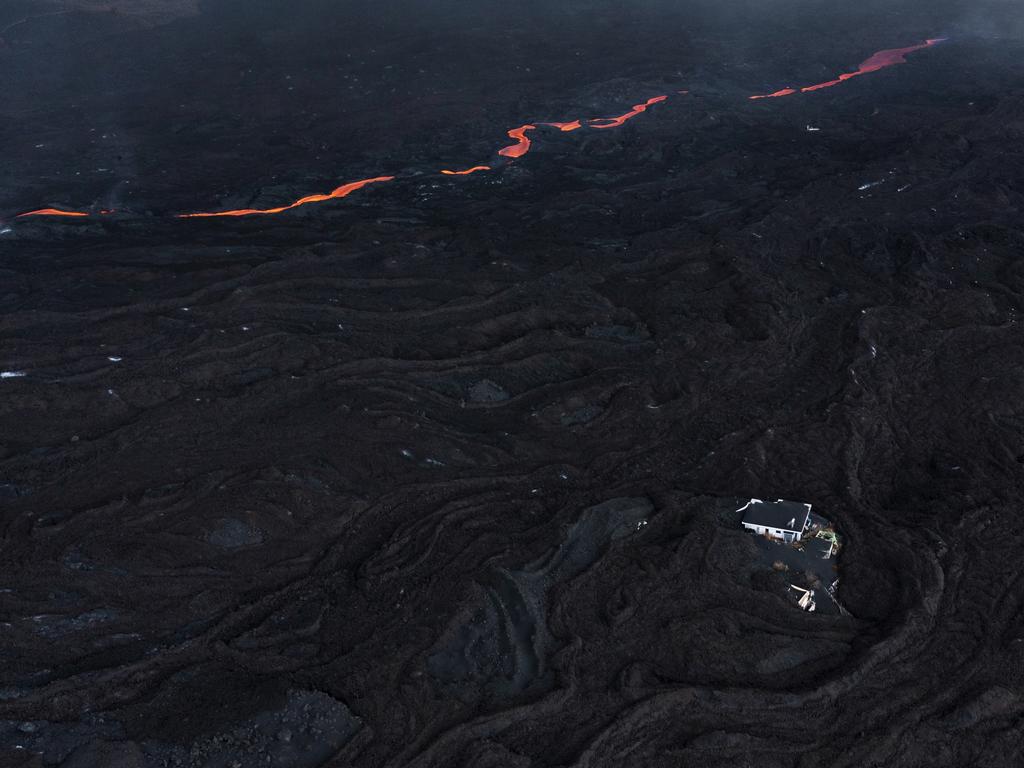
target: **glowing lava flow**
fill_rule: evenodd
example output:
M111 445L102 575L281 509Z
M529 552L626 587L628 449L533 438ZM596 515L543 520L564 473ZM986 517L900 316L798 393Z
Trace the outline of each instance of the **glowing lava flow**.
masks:
M946 40L946 38L927 39L924 43L917 45L895 49L889 49L877 52L860 64L857 70L853 72L840 74L836 79L800 88L800 92L811 92L834 86L853 78L878 71L892 66L906 63L906 56L914 52L931 47ZM793 88L787 88L771 94L749 97L753 99L772 98L794 94L798 91Z
M629 112L614 118L602 118L587 120L589 127L600 129L619 127L628 120L644 112L652 105L667 100L667 96L663 95L650 98L642 104L634 106ZM528 124L510 130L506 133L510 138L515 139L517 143L500 149L498 154L510 158L520 158L528 152L532 144L531 140L526 135L526 131L535 130L537 126L533 124ZM554 127L564 132L570 132L583 127L582 121L576 120L569 122L557 122L539 123L542 125Z
M527 124L508 130L506 135L516 143L498 150L498 155L511 159L521 158L530 151L533 142L526 134L541 125L555 128L563 132L570 132L586 127L597 129L614 128L643 113L652 106L668 99L666 95L650 97L643 103L634 105L631 110L617 117L531 124ZM879 51L858 66L856 71L839 75L836 79L798 89L789 87L768 94L749 96L750 99L774 98L815 91L837 85L847 80L905 62L908 54L942 43L947 38L937 38L909 47ZM249 208L223 211L178 214L176 218L238 217L256 215L278 214L307 204L342 198L369 185L395 180L395 176L379 176L345 184L326 194L308 195L286 205L264 209ZM18 214L16 218L35 216L90 217L91 213L45 208ZM464 176L493 169L488 165L477 165L463 170L440 170L441 175ZM113 210L99 210L100 215L113 214ZM680 94L689 93L683 89Z
M618 127L625 123L628 120L646 111L652 105L667 100L667 96L663 95L650 98L644 103L639 105L635 105L630 111L618 117L612 118L605 118L589 120L590 127L597 129L602 129Z
M795 88L785 88L770 94L762 95L756 95L749 97L752 100L771 98L776 98L794 94L798 92Z
M460 171L446 170L441 170L441 173L445 175L454 175L458 176L467 175L480 171L491 170L491 167L486 165L479 165L468 169Z
M52 216L75 217L89 217L88 213L81 212L67 211L51 208L46 208L26 212L17 215L16 218L35 216Z
M543 125L557 128L558 129L563 132L570 132L578 129L582 127L582 123L579 119L571 122L555 122L543 123Z
M531 140L525 135L527 131L536 129L536 126L532 124L528 124L510 130L506 133L511 138L517 141L517 143L503 148L498 151L498 154L506 157L515 158L521 157L527 153L531 146Z
M370 184L391 181L396 177L390 176L382 176L344 184L327 194L316 194L304 197L288 205L266 209L242 209L214 212L203 212L183 214L179 214L178 218L235 217L254 215L276 214L311 203L343 198L356 191Z

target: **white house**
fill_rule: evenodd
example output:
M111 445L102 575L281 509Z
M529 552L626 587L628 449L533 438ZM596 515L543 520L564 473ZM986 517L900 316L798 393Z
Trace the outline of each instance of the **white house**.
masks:
M744 512L742 525L760 535L764 535L787 542L799 541L810 526L811 505L779 499L773 502L766 502L759 499L752 499L737 511Z

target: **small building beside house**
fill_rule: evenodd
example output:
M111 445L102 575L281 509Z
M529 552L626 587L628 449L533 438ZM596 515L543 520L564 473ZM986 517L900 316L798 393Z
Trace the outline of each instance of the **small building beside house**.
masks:
M782 500L768 502L757 499L752 499L737 511L745 513L742 522L744 527L760 535L765 535L788 543L801 540L805 532L810 526L811 504Z

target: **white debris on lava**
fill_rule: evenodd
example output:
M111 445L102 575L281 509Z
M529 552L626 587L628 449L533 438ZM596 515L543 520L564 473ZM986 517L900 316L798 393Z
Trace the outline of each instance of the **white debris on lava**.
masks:
M18 378L25 377L27 374L23 371L2 371L0 374L0 379Z

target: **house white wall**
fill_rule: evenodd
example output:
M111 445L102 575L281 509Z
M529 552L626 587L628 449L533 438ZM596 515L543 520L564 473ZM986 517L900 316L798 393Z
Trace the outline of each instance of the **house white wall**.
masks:
M787 535L791 536L790 541L802 539L802 533L797 533L780 529L756 525L744 521L743 526L748 529L753 531L760 535L767 535L774 538L785 540Z

